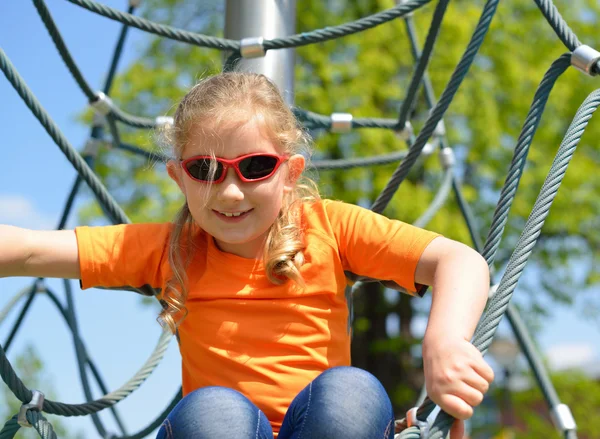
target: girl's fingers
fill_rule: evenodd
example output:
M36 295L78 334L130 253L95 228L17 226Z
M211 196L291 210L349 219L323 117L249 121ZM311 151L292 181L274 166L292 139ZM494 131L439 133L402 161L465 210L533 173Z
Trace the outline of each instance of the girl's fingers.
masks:
M475 372L489 383L491 383L494 379L494 371L485 360L481 357L478 361L473 362L472 367Z
M453 417L457 419L464 420L469 419L473 414L473 410L472 406L467 403L462 398L455 395L449 394L445 394L440 397L438 404L442 410Z

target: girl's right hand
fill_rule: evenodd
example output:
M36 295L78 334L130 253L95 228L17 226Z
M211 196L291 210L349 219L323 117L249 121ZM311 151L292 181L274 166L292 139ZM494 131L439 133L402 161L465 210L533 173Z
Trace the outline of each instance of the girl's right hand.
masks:
M24 276L31 277L45 277L79 279L80 275L77 241L74 230L48 231L41 231L24 229L11 226L0 225L0 277Z

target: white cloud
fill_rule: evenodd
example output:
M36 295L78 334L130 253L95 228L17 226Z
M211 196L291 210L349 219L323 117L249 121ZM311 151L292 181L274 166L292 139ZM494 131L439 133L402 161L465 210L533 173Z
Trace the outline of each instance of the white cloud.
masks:
M8 194L0 194L0 224L5 224L34 229L51 229L55 227L58 219L43 212L37 209L33 202L25 197L20 195Z
M551 368L555 370L560 370L572 368L586 368L596 360L597 355L596 348L590 344L580 343L576 343L572 344L561 344L552 346L548 348L546 354L548 358Z

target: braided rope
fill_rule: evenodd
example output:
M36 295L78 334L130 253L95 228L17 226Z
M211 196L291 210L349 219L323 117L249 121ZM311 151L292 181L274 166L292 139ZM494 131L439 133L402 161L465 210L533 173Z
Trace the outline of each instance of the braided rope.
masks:
M100 202L106 206L111 217L116 223L129 223L128 219L123 211L75 149L70 144L60 131L58 127L53 121L23 80L6 55L4 51L0 47L0 68L4 73L6 77L21 97L26 104L77 171L83 178Z
M554 4L551 0L535 0L535 1L545 18L554 30L556 34L563 43L570 51L574 51L581 43L575 34L567 24Z
M444 17L450 0L440 0L437 5L431 22L425 44L418 59L418 62L410 83L404 100L399 112L398 122L398 126L403 127L408 119L409 113L415 101L416 95L420 85L423 81L425 73L431 57L435 43L440 31L442 22Z
M52 426L41 413L33 410L28 410L26 413L26 418L31 425L38 433L42 439L57 439L57 435L54 431ZM17 421L18 415L15 415L6 422L3 428L0 432L0 439L13 439L16 434L21 427Z
M517 142L510 167L493 217L488 236L482 255L488 261L488 265L492 265L494 261L508 217L509 211L515 196L526 161L530 146L543 114L548 99L556 81L566 70L570 65L570 54L564 54L555 61L545 74L537 89Z
M590 119L600 104L600 90L596 90L587 97L577 112L561 144L545 181L542 187L514 251L510 258L505 272L501 280L497 291L490 301L488 307L476 329L473 342L474 346L485 354L491 343L496 330L504 314L521 275L537 241L552 204L557 194L571 159ZM441 411L430 431L429 439L444 439L453 421L452 417Z
M525 121L514 152L512 162L499 199L482 255L487 261L489 266L492 266L508 216L509 210L515 197L520 179L520 175L525 164L527 154L552 89L556 81L570 64L570 54L560 56L554 63L553 63L544 76L534 96L533 101ZM427 397L417 411L418 419L426 419L435 408L435 403ZM406 419L397 422L398 430L406 426Z
M387 185L379 195L371 207L374 212L381 213L389 203L401 183L406 177L412 167L416 162L422 150L449 106L452 100L469 69L480 47L489 28L499 0L488 0L484 8L474 33L467 47L448 84L416 139L406 157L392 175Z

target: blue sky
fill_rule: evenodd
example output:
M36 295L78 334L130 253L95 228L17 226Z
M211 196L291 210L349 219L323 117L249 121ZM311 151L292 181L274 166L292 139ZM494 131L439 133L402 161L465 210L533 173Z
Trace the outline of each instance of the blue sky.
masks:
M2 134L0 168L0 223L40 229L55 227L76 174L72 167L4 77L0 74L0 130ZM4 4L0 16L0 45L39 100L75 148L82 149L90 129L77 123L74 118L86 105L86 100L61 60L31 2L17 1ZM74 285L79 323L90 354L99 366L111 390L120 386L133 375L151 352L161 331L155 320L156 310L140 305L138 297L131 293L91 290L82 292ZM36 301L10 353L10 359L27 344L33 344L49 368L47 374L54 390L54 398L62 402L81 403L84 399L79 380L71 337L60 317L47 298L41 295ZM93 88L100 89L120 27L117 23L91 13L65 1L49 0L48 5L75 60ZM591 364L600 361L600 330L596 325L580 318L575 311L558 307L540 335L540 343L556 367ZM118 406L131 434L147 425L169 402L180 383L179 354L173 342L165 359L147 383ZM31 279L0 279L0 311L19 289L31 285ZM121 68L134 57L143 40L144 34L132 29ZM71 418L65 422L70 427L85 433L85 437L98 437L90 420ZM14 311L0 328L0 343L4 342L16 315ZM52 280L47 283L60 297L64 297L61 282ZM103 0L103 4L122 9L126 6L126 1ZM112 424L111 417L102 414L110 429ZM74 214L69 226L76 226ZM417 324L422 330L424 321Z

